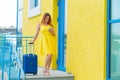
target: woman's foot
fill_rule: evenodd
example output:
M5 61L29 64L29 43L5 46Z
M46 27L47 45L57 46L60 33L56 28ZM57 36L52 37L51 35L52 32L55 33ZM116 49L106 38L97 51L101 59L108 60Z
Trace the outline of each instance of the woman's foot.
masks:
M50 76L50 72L48 70L45 75L48 76Z
M50 76L50 73L48 69L45 74L46 76Z
M44 75L46 74L46 70L45 68L42 72L43 76Z
M50 72L48 70L44 70L46 71L43 71L43 75L46 76L50 76Z

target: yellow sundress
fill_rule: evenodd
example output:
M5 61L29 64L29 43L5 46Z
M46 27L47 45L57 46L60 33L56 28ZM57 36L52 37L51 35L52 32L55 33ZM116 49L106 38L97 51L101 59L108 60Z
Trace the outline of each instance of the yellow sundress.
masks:
M40 40L40 54L46 54L44 55L52 54L52 55L56 54L56 40L55 36L54 36L47 30L50 30L48 29L52 27L49 25L45 25L41 24L40 27L40 33L39 31L40 38L39 36Z

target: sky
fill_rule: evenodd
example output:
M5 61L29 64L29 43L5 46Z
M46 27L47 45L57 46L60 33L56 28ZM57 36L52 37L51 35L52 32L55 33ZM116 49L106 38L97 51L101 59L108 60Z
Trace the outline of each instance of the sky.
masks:
M5 27L3 26L10 27L11 25L16 27L16 14L17 4L17 0L0 0L0 26Z

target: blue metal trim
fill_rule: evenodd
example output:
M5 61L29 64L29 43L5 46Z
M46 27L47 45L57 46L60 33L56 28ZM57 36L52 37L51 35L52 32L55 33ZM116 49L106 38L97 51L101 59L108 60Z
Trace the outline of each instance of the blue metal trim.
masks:
M120 22L120 19L117 19L113 20L109 20L108 23L116 23Z
M16 14L17 12L16 17L16 34L18 34L18 4L19 6L18 0L17 1L17 7Z
M66 68L62 66L58 66L58 70L65 71L66 71Z
M58 16L59 14L58 20L59 24L57 25L59 26L58 29L58 69L64 71L66 71L66 68L64 66L64 32L65 18L65 1L63 0L58 0L58 4L59 8L58 6L59 10L58 8L59 11Z
M110 24L108 22L107 27L108 25L107 30L107 54L106 59L107 57L106 64L107 62L106 67L106 72L107 80L109 80L110 76L110 47L111 49L110 44L111 40L110 42L111 38L111 35L110 37L111 30L110 32L111 28L110 30Z
M21 80L20 75L21 77L21 69L19 69L18 78L18 80Z
M26 38L26 53L28 53L28 48L27 50L28 46L28 40Z
M29 38L34 38L34 36L22 36L16 35L18 36L11 36L11 38ZM9 36L0 36L0 38L10 38Z
M16 15L16 35L18 35L18 11L19 1L17 0L17 4ZM17 46L18 45L18 41L16 41ZM16 49L17 51L17 48Z
M9 73L9 80L10 78L11 72L12 60L12 44L9 44L10 52L10 59L9 64L10 62Z
M2 80L4 80L4 64L5 66L4 61L5 54L2 54ZM5 39L7 38L4 37L2 42L3 44L2 49L3 47L2 52L3 53L5 53L5 45L4 47L5 43Z
M4 60L5 54L3 54L2 61L2 80L4 80ZM2 53L5 53L5 47L3 47Z
M111 31L110 33L111 28L110 30L110 25L109 21L111 17L110 12L111 14L111 9L110 4L111 4L110 0L106 0L108 1L107 4L107 48L106 61L106 80L110 80L110 40L111 40L110 35Z

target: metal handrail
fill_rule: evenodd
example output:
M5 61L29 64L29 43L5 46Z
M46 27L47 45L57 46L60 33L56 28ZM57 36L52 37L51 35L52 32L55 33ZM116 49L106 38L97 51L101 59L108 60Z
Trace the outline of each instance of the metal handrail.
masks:
M0 36L0 37L1 38L8 39L7 43L10 43L12 46L12 53L11 53L13 56L13 50L14 52L14 59L16 56L16 59L12 60L17 62L14 64L16 67L18 71L19 69L18 73L19 71L18 75L19 73L18 78L18 80L20 80L21 76L21 71L24 78L25 77L24 72L22 68L22 63L21 62L19 53L16 48L18 47L18 42L17 45L14 44L13 39L14 38L18 39L17 38L25 39L27 40L23 40L21 41L26 41L26 48L29 40L28 39L28 38L31 39L34 37L32 36L17 36L19 35L12 36L9 34L1 34L3 35L7 35L5 36ZM4 79L4 75L2 72L2 80L4 80L3 77ZM4 47L4 43L3 45L0 45ZM10 73L9 75L9 80L10 78ZM2 40L1 39L0 40L1 42ZM26 51L27 53L27 48ZM5 42L5 41L4 40L4 42Z

